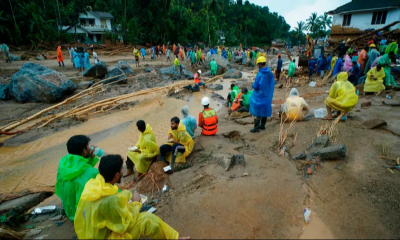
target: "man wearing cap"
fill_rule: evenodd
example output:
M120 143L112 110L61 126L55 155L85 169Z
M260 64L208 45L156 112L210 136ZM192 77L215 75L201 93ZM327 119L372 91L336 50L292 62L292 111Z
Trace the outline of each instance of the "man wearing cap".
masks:
M204 86L203 87L204 92L206 90L205 87L205 83L201 81L201 72L202 74L201 70L198 70L196 74L194 76L194 80L195 86L199 88L200 86Z
M274 90L275 83L273 74L270 69L266 65L266 58L262 56L257 59L257 64L259 67L259 71L252 86L254 90L251 96L250 103L250 112L254 117L255 115L254 128L249 131L252 132L258 132L265 129L265 126L267 121L267 117L270 117L272 113L272 107L271 107Z
M202 100L202 104L204 108L204 110L203 111L199 113L199 118L198 125L201 129L202 127L202 135L211 136L209 135L214 135L217 133L218 129L217 125L218 123L218 118L215 110L209 107L210 101L208 97L204 97Z

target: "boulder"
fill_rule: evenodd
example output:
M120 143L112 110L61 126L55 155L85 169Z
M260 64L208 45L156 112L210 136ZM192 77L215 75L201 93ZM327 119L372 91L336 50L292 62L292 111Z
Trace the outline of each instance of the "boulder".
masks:
M334 145L336 146L332 146L321 148L320 148L310 153L311 156L315 157L319 157L320 160L336 160L343 159L346 155L346 146L344 145Z
M13 75L11 79L10 90L10 95L14 97L19 102L43 102L50 103L58 101L66 94L71 93L76 89L76 85L63 74L56 71L37 64L28 62L23 65L18 72Z
M21 57L17 55L11 54L9 54L11 62L12 61L21 61Z
M103 61L99 61L97 64L93 65L90 69L86 70L82 73L83 76L88 77L93 77L97 78L104 77L107 73L107 66L105 62Z
M247 55L243 54L245 55L242 55L242 65L245 65L247 62Z
M79 82L77 85L77 89L81 89L84 90L90 87L94 84L94 81L82 81L83 82Z
M218 66L217 74L221 74L224 73L230 69L231 69L231 65L228 60L223 57L218 55L219 54L213 54L209 56L205 62L206 67L207 66L210 66L210 63L213 58L216 62L217 62Z
M116 66L114 67L119 68L123 71L124 71L125 74L129 76L130 75L134 75L134 71L133 70L130 66L126 61L119 61L116 65Z
M194 78L194 74L189 71L182 65L182 75L180 72L180 68L174 65L173 66L162 68L160 70L160 74L163 76L167 76L174 79L178 78L182 76L185 78L189 79L193 79Z
M242 56L235 56L233 59L235 63L241 63L243 58Z
M226 72L225 73L224 77L222 78L226 78L224 79L229 78L238 79L242 77L242 72L239 71L235 69L231 69Z
M379 119L372 119L365 121L363 125L365 128L370 129L374 129L379 128L385 126L387 126L387 122L383 120Z
M216 91L223 90L223 85L219 84L207 84L207 87L208 89Z
M113 82L117 82L117 80L119 84L125 83L127 82L127 78L124 71L120 68L116 67L110 67L112 68L108 68L108 72L105 77L105 79L113 77L115 77L104 82L104 84L112 83ZM115 76L121 75L122 73L122 76L116 77Z
M237 165L241 165L245 167L245 159L243 154L215 154L214 156L213 154L213 159L217 161L218 165L222 166L225 170L226 171L228 171L232 166Z
M204 73L203 72L202 76L207 77L211 76L211 72L209 71L208 71Z
M10 96L9 95L9 85L5 84L0 84L0 100L4 100L2 101L8 100Z

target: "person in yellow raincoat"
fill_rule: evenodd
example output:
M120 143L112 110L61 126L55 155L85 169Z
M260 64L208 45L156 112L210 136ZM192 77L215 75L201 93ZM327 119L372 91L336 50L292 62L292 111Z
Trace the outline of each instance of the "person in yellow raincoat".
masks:
M334 56L331 61L331 68L333 72L333 70L335 65L338 58L337 56Z
M159 161L170 162L170 166L173 171L175 163L186 163L186 157L189 156L193 149L194 145L194 141L187 132L185 126L178 117L173 117L171 120L171 128L168 133L167 143L161 146L160 147L160 156Z
M384 82L385 74L384 70L380 64L377 65L377 66L373 68L368 71L367 76L364 87L364 92L369 92L378 93L386 89L383 83Z
M136 193L132 195L129 190L120 191L114 183L121 183L123 160L120 155L107 155L101 159L99 167L99 173L94 180L92 179L87 182L81 196L75 216L74 225L78 239L137 239L141 238L160 239L179 239L179 233L155 215L151 213L145 212L139 213L142 206L140 195Z
M139 120L136 124L138 129L140 133L139 140L133 148L136 148L131 151L130 149L127 153L127 159L126 163L127 167L127 172L125 176L130 176L133 172L133 166L138 174L138 178L143 173L147 172L154 158L158 155L159 151L155 136L150 125L145 123L143 120Z
M329 120L333 119L332 113L332 109L338 110L338 111L346 113L350 112L358 102L358 97L354 85L348 81L348 72L341 72L337 77L337 81L332 85L328 96L324 102L326 105L328 115L323 119Z
M220 57L222 52L220 47L218 46L217 52Z
M305 98L299 97L299 93L296 88L292 88L287 99L285 103L281 105L282 107L281 111L283 115L283 119L287 119L288 121L292 121L297 118L297 121L301 121L305 119L304 118L309 109L308 105L304 99Z

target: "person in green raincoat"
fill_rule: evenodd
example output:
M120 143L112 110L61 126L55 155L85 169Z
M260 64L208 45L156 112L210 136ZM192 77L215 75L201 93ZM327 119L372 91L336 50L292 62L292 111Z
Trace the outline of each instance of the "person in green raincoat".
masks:
M216 61L214 60L216 59L212 59L211 63L210 61L211 72L211 76L216 76L217 72L218 65Z
M232 103L240 92L240 90L238 86L237 86L233 83L232 83L230 88L231 92L228 93L227 100L227 107L230 107Z
M79 200L86 184L90 179L95 178L99 172L94 167L99 160L94 154L94 147L92 151L89 146L90 138L84 135L77 135L70 138L67 143L67 149L69 154L60 159L57 175L57 181L55 187L55 194L61 199L63 207L68 218L73 222Z
M381 65L384 70L385 74L384 82L385 86L390 86L397 87L397 83L394 81L394 77L391 74L391 61L388 55L389 54L385 54L379 59L378 64Z
M389 45L388 46L385 51L385 54L389 54L390 52L394 52L395 56L397 54L398 50L398 46L397 42L393 42Z
M232 57L232 53L229 49L228 54L228 61L231 61Z
M200 48L196 51L197 57L197 63L200 63L202 60L202 53Z
M195 63L197 68L196 60L195 55L195 53L193 49L190 53L190 59L192 68L194 64L195 66Z
M252 60L255 61L256 61L257 55L256 57L256 53L253 49L252 54Z
M256 57L257 60L261 55L261 52L259 51L258 50Z
M296 68L295 63L295 59L293 59L291 63L289 65L288 72L289 82L292 82L292 80L294 76Z

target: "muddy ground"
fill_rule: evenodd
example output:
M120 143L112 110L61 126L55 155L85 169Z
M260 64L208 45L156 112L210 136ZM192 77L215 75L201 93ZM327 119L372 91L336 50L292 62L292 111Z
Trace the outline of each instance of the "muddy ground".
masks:
M190 94L182 92L168 98L165 93L129 99L130 105L107 114L94 115L82 122L67 123L63 122L56 123L40 131L33 130L13 138L7 137L0 138L5 145L1 147L2 165L0 172L0 185L1 193L21 190L30 186L54 185L59 159L66 154L65 142L74 134L86 134L99 146L108 153L116 153L125 156L127 147L136 143L138 134L135 123L138 119L143 119L152 125L159 145L163 144L169 125L169 119L173 116L181 116L180 109L187 104L192 115L196 117L201 108L200 101L203 96L213 96L211 106L218 110L219 130L217 136L205 137L197 129L195 141L195 150L188 159L192 166L168 176L172 190L161 197L155 213L184 236L195 238L400 238L400 209L398 185L400 178L399 170L392 173L384 168L382 164L395 164L390 160L383 160L375 156L389 155L391 159L400 156L399 143L399 107L384 106L381 102L383 97L361 96L355 109L350 113L347 121L339 123L336 144L346 144L347 155L344 160L322 162L322 167L306 181L302 164L280 155L277 149L280 122L275 118L278 105L285 99L286 89L275 89L274 96L274 118L267 123L267 129L259 133L249 133L253 121L251 117L235 120L224 119L227 113L223 100L218 100L210 90ZM294 125L285 144L290 155L294 156L302 151L316 138L318 130L326 121L319 119L311 119ZM43 227L40 235L46 239L57 238L75 238L73 223L63 218L63 223L59 228L50 220L35 224ZM306 85L297 87L301 96L308 96L305 100L309 103L311 111L323 107L330 86L328 84L319 88L311 88ZM228 153L245 154L246 166L234 166L227 172L208 156ZM113 87L104 97L123 93L127 87L132 91L165 83L151 77L138 82ZM0 104L1 112L7 115L22 108L29 115L45 105L16 104L11 101ZM363 121L374 118L386 119L388 126L373 130L363 128ZM312 210L310 224L304 224L303 210L306 206ZM224 90L215 92L226 98L227 88L233 79L227 79L222 82ZM57 196L45 200L41 205L61 204ZM240 81L251 84L254 74L246 73ZM371 100L372 106L361 109L361 103ZM399 92L389 92L393 99L400 100ZM233 131L238 131L231 139L223 136ZM43 61L58 70L56 62ZM125 178L122 186L128 185L133 179ZM117 56L109 61L115 63L124 57ZM147 64L163 65L164 61L155 61ZM293 146L296 133L298 138ZM285 129L290 125L286 122Z

